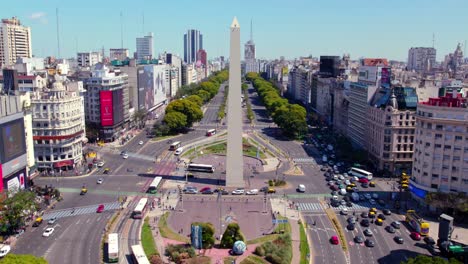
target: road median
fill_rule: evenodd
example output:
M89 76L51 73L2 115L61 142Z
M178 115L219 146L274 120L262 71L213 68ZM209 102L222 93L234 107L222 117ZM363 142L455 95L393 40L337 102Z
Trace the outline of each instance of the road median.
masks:
M345 236L343 228L337 217L335 213L332 209L328 208L327 208L325 209L324 209L327 216L329 218L332 223L334 228L338 234L339 238L340 238L341 244L343 251L347 252L348 251L347 244L346 236Z

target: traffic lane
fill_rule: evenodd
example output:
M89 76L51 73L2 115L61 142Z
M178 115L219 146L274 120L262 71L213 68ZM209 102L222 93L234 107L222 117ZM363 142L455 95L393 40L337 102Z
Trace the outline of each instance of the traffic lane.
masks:
M346 259L343 251L340 245L334 245L330 243L331 236L337 235L336 230L332 226L328 218L325 214L305 214L304 218L308 226L307 230L311 238L312 244L311 246L312 248L311 256L313 257L313 263L325 263L323 264L333 263L337 264L346 263ZM313 224L315 221L315 227Z
M45 255L50 245L63 230L63 224L58 222L53 225L48 225L46 220L41 225L37 227L33 227L29 226L25 232L19 237L15 246L12 251L12 253L19 254L31 254L40 257ZM54 232L48 237L43 237L42 235L46 228L50 227L55 228Z
M168 150L171 142L180 141L182 146L186 144L192 143L196 141L205 137L206 131L202 130L190 130L188 133L179 135L171 138L155 142L150 142L148 147L145 147L139 154L155 157L161 154L166 150Z
M103 203L108 203L117 201L117 198L112 196L95 193L88 193L85 195L79 195L79 193L72 193L64 192L63 194L62 192L63 200L56 203L54 210L48 210L47 212L53 211L55 210L75 208L85 206L102 204Z
M105 212L101 214L91 214L74 217L68 219L68 226L60 236L50 246L46 259L52 264L56 263L59 264L67 260L67 263L100 263L99 255L101 238L108 220L112 217L112 212Z

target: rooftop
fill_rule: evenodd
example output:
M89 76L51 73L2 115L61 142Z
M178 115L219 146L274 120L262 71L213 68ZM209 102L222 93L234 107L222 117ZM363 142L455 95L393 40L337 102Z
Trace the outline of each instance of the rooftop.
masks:
M422 102L419 104L434 106L444 107L461 108L468 108L468 98L464 98L461 93L446 93L446 95L445 96L441 96L437 98L431 98L426 102Z
M362 66L387 66L389 65L387 59L381 58L366 58L361 61Z

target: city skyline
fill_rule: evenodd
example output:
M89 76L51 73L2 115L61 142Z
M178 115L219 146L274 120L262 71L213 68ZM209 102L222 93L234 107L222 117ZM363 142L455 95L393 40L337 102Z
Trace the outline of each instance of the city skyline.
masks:
M77 52L88 51L99 51L104 47L107 55L110 48L120 48L121 44L120 22L122 13L124 48L129 48L132 54L135 50L135 38L154 31L154 45L155 55L166 51L183 56L183 34L193 27L204 33L204 47L210 58L228 55L228 41L219 41L228 37L228 28L224 26L236 14L241 21L253 21L255 29L254 36L257 48L257 58L273 59L284 55L288 59L302 56L341 55L348 52L353 60L362 57L383 57L395 60L406 61L409 47L432 47L434 33L437 52L437 61L441 61L445 55L454 51L458 42L464 44L468 36L463 34L463 25L468 24L468 18L462 14L468 4L457 0L440 3L432 3L429 7L421 1L399 2L386 7L370 1L361 1L350 3L341 3L335 0L322 3L318 6L314 2L300 1L295 5L280 7L265 5L261 2L240 1L233 5L226 3L191 2L175 3L166 2L155 3L140 1L129 3L118 1L112 7L105 3L84 0L78 3L62 3L58 1L50 1L46 4L27 0L21 7L12 3L4 3L0 15L3 18L19 17L23 25L31 27L33 54L37 57L57 55L56 24L55 8L59 9L61 57L75 57ZM176 13L179 19L175 19L170 15L154 15L147 10L153 10L160 14ZM250 37L246 30L241 36L241 43L245 43ZM450 20L438 19L443 17L450 10ZM191 10L204 10L205 17ZM172 10L175 12L164 12L160 10Z

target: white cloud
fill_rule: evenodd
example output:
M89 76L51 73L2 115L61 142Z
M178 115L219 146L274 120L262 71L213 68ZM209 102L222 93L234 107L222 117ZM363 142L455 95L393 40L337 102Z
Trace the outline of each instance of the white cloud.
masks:
M46 17L47 15L46 13L42 12L34 12L36 13L32 13L29 17L30 19L39 21L39 22L43 24L47 24L48 21Z

